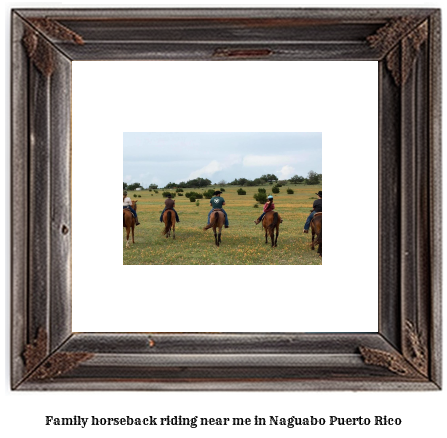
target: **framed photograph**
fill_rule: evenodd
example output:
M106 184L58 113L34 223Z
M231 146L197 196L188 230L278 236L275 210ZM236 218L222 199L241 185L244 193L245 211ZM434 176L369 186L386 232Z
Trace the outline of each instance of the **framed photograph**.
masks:
M319 211L314 223L319 223L323 213L318 206L322 203L322 132L124 132L123 139L123 201L127 206L123 209L124 238L123 265L317 265L322 263L322 238L321 227L312 226L314 203ZM282 248L281 254L270 257L261 248L263 243ZM313 248L317 247L317 254L309 250L309 236L313 236ZM239 72L238 80L242 83L240 63L233 63ZM196 118L203 119L198 110L190 108ZM135 245L135 231L141 236ZM232 238L225 239L228 227ZM182 73L188 68L180 62ZM225 245L226 252L215 250ZM220 67L217 63L207 63L212 67ZM268 104L264 102L264 112L268 112ZM153 228L159 221L158 234ZM203 107L203 99L197 99L198 104ZM206 105L208 112L212 106L211 102ZM172 64L167 63L166 67L170 69ZM190 68L198 64L189 63ZM243 121L248 124L247 116ZM227 80L228 85L234 81ZM212 76L216 80L216 72Z
M20 217L22 221L12 221L12 389L27 390L435 390L441 388L441 35L440 11L435 9L87 9L17 9L12 12L12 217ZM116 178L100 201L112 199L121 188L122 156L115 162L111 152L104 163L95 159L107 143L106 132L95 133L93 145L85 140L90 155L79 158L79 113L88 113L88 103L79 112L80 90L74 78L82 61L96 62L102 78L90 76L90 85L106 80L127 61L143 61L154 70L170 65L160 76L187 74L189 64L199 65L206 72L199 85L183 84L180 89L190 92L190 100L183 98L182 104L199 101L200 88L212 103L219 96L218 70L224 70L231 89L239 91L230 95L235 113L249 101L241 94L256 77L279 66L294 73L295 61L318 62L325 74L320 86L340 62L356 69L356 63L375 62L376 75L367 81L378 85L376 116L362 118L378 135L359 136L359 143L377 142L376 149L356 150L359 174L372 170L369 181L363 181L352 197L371 199L371 205L347 201L343 216L327 221L329 240L349 241L359 265L353 268L354 261L333 268L353 294L372 288L377 329L346 330L341 326L302 328L298 309L289 301L300 285L287 272L277 293L261 296L265 271L249 271L257 281L247 281L245 297L233 284L211 301L207 287L197 297L190 294L199 276L211 285L219 265L172 271L172 266L159 269L156 282L149 266L124 266L121 252L117 261L122 269L143 268L130 271L148 279L152 293L147 302L131 303L132 284L112 290L105 277L112 279L115 265L109 264L109 275L94 274L94 260L79 269L79 260L92 254L108 253L100 222L113 223L113 243L123 246L118 215L109 221L101 217L101 205L92 201L103 188L90 180L92 166L117 169ZM142 324L84 329L74 308L91 307L92 320L107 312L117 321L125 319L108 305L113 296L118 297L123 313ZM249 102L261 102L265 94L283 94L286 98L277 107L279 111L295 101L291 81L277 75L271 85L255 87ZM364 297L351 296L321 299L300 309L303 313L329 315ZM188 122L186 130L155 105L162 117L153 120L152 132L220 132L210 123L199 129ZM189 288L184 296L165 294L162 279L184 278ZM78 234L81 214L92 221L91 234ZM248 131L232 124L229 111L214 118L228 122L227 132ZM103 101L112 109L119 92L112 84ZM308 266L318 278L330 262L330 256L322 266ZM220 320L244 321L244 325L222 326ZM288 83L288 93L278 93L281 80ZM335 226L336 220L349 225L346 233ZM81 290L92 301L79 305ZM332 275L327 276L326 296L330 296ZM172 98L166 100L168 109L181 103ZM345 122L350 130L358 123L352 117ZM281 127L268 126L265 132L282 132ZM134 78L122 73L130 90ZM101 243L101 252L92 248L96 237ZM214 78L215 87L205 86L207 78ZM366 264L371 271L354 276ZM342 100L350 95L341 84ZM81 171L88 181L78 184ZM345 320L347 315L339 313L334 319ZM253 119L266 124L259 113ZM242 80L245 70L252 81ZM89 281L78 283L83 274ZM355 317L362 319L362 309Z

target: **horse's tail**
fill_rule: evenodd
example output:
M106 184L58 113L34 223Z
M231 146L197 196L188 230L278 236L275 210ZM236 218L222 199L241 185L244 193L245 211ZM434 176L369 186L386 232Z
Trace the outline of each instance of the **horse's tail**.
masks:
M212 228L214 229L218 222L219 216L218 212L216 211L213 216L210 216L210 223L206 225L203 229L205 231L208 229ZM214 216L214 221L213 219Z
M164 230L163 229L162 235L164 235L168 233L171 227L172 223L172 215L174 212L170 210L169 209L166 213L167 216L165 217L167 218Z
M278 222L278 214L279 213L275 212L273 214L273 220L272 222L269 226L270 229L274 229L276 226Z
M320 228L320 230L317 234L317 238L315 243L318 244L320 244L321 246L322 240L322 228Z
M215 212L214 216L213 229L214 233L215 232L217 225L218 227L219 221L219 213L217 212Z
M322 254L322 228L320 228L320 231L317 236L317 241L319 246L317 251L321 256Z

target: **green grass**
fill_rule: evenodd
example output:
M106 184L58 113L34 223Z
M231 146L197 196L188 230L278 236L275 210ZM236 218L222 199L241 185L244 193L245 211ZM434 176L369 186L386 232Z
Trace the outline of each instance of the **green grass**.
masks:
M224 207L228 215L230 228L222 230L222 243L220 247L215 247L213 229L203 231L210 208L209 199L201 199L199 207L184 197L175 197L176 208L181 222L176 224L176 240L162 236L163 224L158 221L164 205L164 199L160 193L153 196L147 191L139 191L138 206L137 212L141 224L135 228L135 243L126 249L126 231L123 227L123 264L128 265L177 265L181 264L194 265L212 264L219 265L321 265L322 259L310 248L311 234L302 234L304 224L313 204L312 198L322 186L305 186L297 184L288 186L294 190L294 194L286 194L287 186L281 187L279 194L274 195L275 210L280 214L284 221L279 230L278 246L272 249L270 240L266 246L264 232L261 224L255 226L253 222L262 212L262 205L253 209L255 202L253 195L258 191L258 187L245 187L246 195L237 195L238 186L225 186L225 191L222 195L227 203ZM271 186L265 186L268 195L271 194ZM206 189L194 190L198 192L206 191ZM132 200L134 192L129 192ZM193 189L183 189L187 192Z

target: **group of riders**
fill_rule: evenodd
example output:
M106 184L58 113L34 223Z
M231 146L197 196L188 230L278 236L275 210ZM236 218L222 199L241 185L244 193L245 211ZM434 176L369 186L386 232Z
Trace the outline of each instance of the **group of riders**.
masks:
M208 225L210 222L210 217L212 212L216 210L221 210L225 217L225 228L229 228L229 224L227 214L222 207L226 204L224 198L220 196L223 192L219 191L215 191L210 201L210 206L212 207L208 215ZM304 233L308 233L311 221L315 213L322 212L322 190L315 194L319 197L313 202L313 208L305 223L303 231ZM162 212L160 218L161 223L163 220L163 215L166 210L173 210L176 218L176 222L180 222L179 216L174 208L175 206L175 202L169 193L165 202L165 207ZM140 224L136 212L132 207L132 200L127 195L127 191L123 191L123 209L129 209L135 217L136 226ZM273 196L269 195L267 199L268 199L264 206L263 212L259 218L253 222L257 225L262 221L265 214L275 209L273 202ZM282 218L280 222L283 222Z

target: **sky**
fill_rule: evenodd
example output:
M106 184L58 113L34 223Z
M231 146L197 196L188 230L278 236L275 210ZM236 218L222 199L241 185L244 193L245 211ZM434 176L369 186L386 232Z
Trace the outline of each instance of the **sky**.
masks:
M210 179L214 184L223 181L230 182L237 178L254 179L268 173L274 174L281 180L297 175L306 177L310 170L322 174L322 133L314 132L285 132L279 133L265 132L249 133L245 132L223 133L210 132L192 133L125 132L123 136L123 181L129 184L138 182L145 188L152 184L163 187L170 182L178 183L199 177Z

